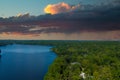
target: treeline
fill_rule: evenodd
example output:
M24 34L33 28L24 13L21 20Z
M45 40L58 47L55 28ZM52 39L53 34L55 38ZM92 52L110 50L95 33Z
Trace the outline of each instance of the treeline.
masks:
M59 44L57 45L52 49L58 56L54 62L50 67L48 72L45 77L44 80L119 80L120 78L120 42L115 41L117 42L111 41L113 42L105 41L80 41L82 42L76 41L71 42L67 41L69 42L62 42L62 44Z
M15 44L19 44L32 45L48 45L52 46L63 45L73 42L80 42L78 41L74 41L70 40L72 41L67 40L69 41L65 40L0 40L0 44L1 46L4 45Z

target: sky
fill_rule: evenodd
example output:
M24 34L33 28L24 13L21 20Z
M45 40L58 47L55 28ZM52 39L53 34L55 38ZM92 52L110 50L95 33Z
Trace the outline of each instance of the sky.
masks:
M81 3L88 4L96 4L96 3L98 4L102 2L109 3L106 1L111 1L109 0L0 0L0 16L5 17L15 16L16 15L20 13L30 13L32 15L39 15L44 14L44 7L49 4L55 4L61 2L63 2L73 5Z
M28 39L37 40L120 40L120 1L118 0L0 0L0 39L20 39L24 40Z

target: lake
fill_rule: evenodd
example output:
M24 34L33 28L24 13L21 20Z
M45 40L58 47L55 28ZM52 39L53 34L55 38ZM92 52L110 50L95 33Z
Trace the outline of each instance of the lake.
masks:
M53 48L50 46L46 46L30 45L26 45L12 44L14 45L9 45L0 47L0 48L2 52L2 56L0 60L0 80L43 80L44 77L48 70L48 68L52 62L53 62L56 57L56 54L49 49Z

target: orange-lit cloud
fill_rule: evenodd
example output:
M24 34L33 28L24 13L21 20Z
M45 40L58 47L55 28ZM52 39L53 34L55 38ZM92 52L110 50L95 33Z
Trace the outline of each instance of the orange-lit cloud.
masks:
M78 5L72 6L66 3L62 2L60 3L54 4L50 4L45 7L44 10L45 13L55 14L68 12L72 11L80 7L80 5Z
M4 32L0 34L1 38L0 36L0 39L28 39L33 38L40 35L35 34L32 34L28 33L30 34L25 34L18 32Z
M24 13L26 14L19 13L19 15L18 13L16 17L29 17L30 16L29 13Z

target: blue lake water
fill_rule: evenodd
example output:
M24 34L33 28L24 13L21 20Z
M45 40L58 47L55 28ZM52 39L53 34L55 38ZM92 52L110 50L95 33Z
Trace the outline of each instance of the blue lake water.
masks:
M53 62L56 57L55 53L50 50L51 46L46 46L30 45L19 45L15 44L13 45L9 45L1 47L0 48L2 52L2 56L0 60L0 80L43 80L43 79L45 75L48 70L48 68L52 62Z

